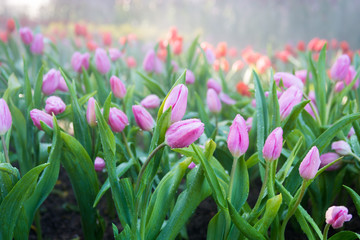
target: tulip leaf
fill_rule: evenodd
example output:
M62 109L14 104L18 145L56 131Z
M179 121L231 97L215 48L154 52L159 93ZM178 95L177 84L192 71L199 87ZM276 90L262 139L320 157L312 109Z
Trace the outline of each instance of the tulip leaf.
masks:
M192 66L194 61L193 60L193 59L195 55L198 43L199 36L197 36L193 41L187 51L187 64L189 69L191 69Z
M10 163L0 163L0 182L3 184L0 184L0 205L2 201L15 185L18 181L20 178L20 174L17 168L13 167Z
M28 172L20 179L6 196L2 202L0 206L0 239L9 240L13 238L14 230L17 220L22 208L25 201L32 193L36 184L39 174L50 164L42 164L32 169Z
M310 101L311 100L307 100L301 102L295 106L293 108L291 112L288 117L284 120L282 124L283 132L284 137L286 137L288 133L290 133L295 127L297 119L304 108Z
M349 187L345 185L342 186L348 191L348 192L352 199L355 206L356 207L358 216L360 216L360 197L354 190Z
M207 113L206 114L205 108L203 102L200 97L197 93L195 93L196 101L198 109L198 111L201 122L203 122L205 126L205 133L208 138L210 138L215 129L213 125L211 123Z
M348 231L342 231L340 232L335 234L327 240L342 240L346 239L347 240L351 240L360 239L360 234L354 233L356 232Z
M143 74L139 71L137 71L137 73L144 81L144 85L148 88L150 92L157 95L161 97L163 97L167 94L166 93L162 88L158 82L157 82L153 79L148 76L147 76Z
M39 71L36 80L34 90L34 96L33 94L34 100L34 108L35 108L39 109L41 106L41 101L42 91L41 93L42 88L43 78L44 66L42 66Z
M265 212L262 218L256 223L254 227L258 230L260 234L266 235L267 231L273 221L277 215L277 214L282 203L282 196L283 195L279 194L267 200L265 210Z
M226 226L225 217L222 210L220 210L210 221L208 225L207 236L207 240L213 240L224 239L225 230Z
M320 52L317 69L318 70L317 79L314 80L316 80L315 85L317 85L317 91L315 91L316 97L316 102L318 106L319 113L320 119L323 125L325 124L326 116L326 75L327 77L326 68L326 52L327 44L325 43Z
M242 207L243 205L246 201L248 197L249 191L249 180L248 171L244 157L245 156L241 156L238 160L234 159L234 163L232 171L234 171L233 174L233 182L232 184L230 183L229 193L231 198L230 199L231 203L238 212Z

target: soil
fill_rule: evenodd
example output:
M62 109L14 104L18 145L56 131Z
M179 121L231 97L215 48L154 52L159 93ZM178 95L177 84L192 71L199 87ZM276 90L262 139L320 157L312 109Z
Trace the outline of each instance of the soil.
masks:
M80 220L80 215L68 176L63 168L61 168L58 181L53 191L48 197L42 205L40 209L41 217L42 236L44 240L83 239ZM188 234L190 240L201 240L206 239L207 226L212 217L217 213L217 207L211 196L201 203L194 213L187 226ZM106 194L99 203L98 208L105 221L105 228L104 239L114 239L113 235L112 224L113 222L121 232L121 226L115 214L109 214ZM360 231L360 220L356 212L355 206L349 200L349 212L353 214L353 219L345 225L346 230L356 231ZM292 228L292 224L290 222L286 233L286 239L292 240L299 239L307 239L304 235ZM260 186L257 188L251 188L248 199L250 206L254 206L261 184L260 180L255 180L254 186ZM37 239L34 225L30 233L29 239L33 240ZM330 236L337 232L330 228L329 235ZM102 183L106 176L100 174L99 176ZM109 215L113 215L111 218Z

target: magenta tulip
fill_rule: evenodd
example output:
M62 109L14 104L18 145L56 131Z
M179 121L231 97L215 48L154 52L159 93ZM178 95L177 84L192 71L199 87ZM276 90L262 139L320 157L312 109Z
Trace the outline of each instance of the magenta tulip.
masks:
M19 32L22 42L26 45L28 45L32 43L34 37L32 32L30 28L26 27L22 27L24 28L20 28Z
M90 57L89 53L86 53L82 54L78 52L75 52L72 57L71 62L71 63L73 70L79 73L83 72L82 71L82 67L86 70L88 70L89 66L89 61Z
M151 109L159 107L160 103L160 100L158 96L154 94L150 94L152 95L149 95L143 99L140 103L142 106L148 109Z
M109 48L109 55L112 62L113 60L113 62L117 60L122 57L123 53L122 55L121 51L115 48L111 48L110 50Z
M237 114L231 126L230 127L228 136L227 141L229 151L230 151L235 158L239 158L241 156L247 151L249 144L249 137L245 120L243 118L240 114Z
M220 112L222 107L221 104L220 100L215 90L210 88L207 92L207 105L210 111L210 112L214 113L218 113Z
M193 84L195 82L195 78L194 73L190 70L186 70L186 84Z
M96 100L92 97L90 98L89 99L87 105L86 117L88 124L92 127L96 126L97 124L96 120L95 105Z
M283 135L283 131L281 127L277 127L279 128L274 129L267 138L264 145L263 150L263 156L266 161L271 161L275 160L279 158L282 150Z
M45 112L42 111L37 109L34 109L30 111L30 116L35 126L40 130L42 130L41 123L40 125L41 120L43 122L50 127L53 128L53 117Z
M165 112L170 106L172 109L171 118L171 122L175 122L181 120L186 112L187 104L188 89L185 85L181 84L179 84L173 88L171 92L166 100L164 104L163 112Z
M42 92L47 95L51 95L52 94L57 90L60 80L61 75L60 72L54 69L51 69L50 71L43 76Z
M304 86L303 83L300 78L297 77L292 74L284 72L278 72L274 75L274 79L277 85L279 86L281 79L284 87L289 88L292 86L295 86L302 90Z
M344 54L337 58L335 62L331 68L330 73L332 79L336 81L340 81L345 80L349 70L349 68L351 61L348 55Z
M320 167L321 168L325 166L330 163L331 163L341 157L339 156L341 155L336 154L338 153L329 152L328 153L322 154L320 157L321 162ZM327 171L331 171L339 169L341 165L341 162L338 162L334 164L326 169Z
M304 179L307 180L313 179L316 175L319 168L321 162L320 160L318 148L315 146L311 148L311 149L307 154L301 163L299 169L300 176Z
M188 120L178 121L172 124L167 130L165 136L165 142L172 148L182 148L187 147L197 140L203 133L204 131L204 124L198 119L186 119Z
M38 55L42 54L44 49L44 42L42 34L36 34L34 38L31 45L30 49L33 54Z
M94 160L94 165L95 171L100 172L104 169L106 165L104 159L100 158L101 157L96 157L95 162Z
M306 69L304 70L299 70L295 72L295 76L300 79L301 79L302 83L305 84L306 84L307 71ZM309 78L311 81L312 77L312 75L310 72L309 74Z
M348 209L344 206L331 206L326 212L326 223L331 225L334 229L340 228L343 226L344 222L347 222L351 220L352 219L352 215L350 214L348 214Z
M126 93L126 89L125 85L118 77L114 76L113 75L110 79L110 83L111 89L114 94L114 96L120 99L123 99L125 97Z
M0 101L0 136L5 134L10 128L12 124L12 118L11 113L7 104L5 100L1 98Z
M109 59L105 50L100 48L97 48L95 54L95 64L97 69L101 74L105 74L109 71L111 67L111 63Z
M229 105L233 105L237 102L236 101L226 94L222 92L219 95L221 101L226 104Z
M292 86L286 90L281 96L279 99L279 103L280 113L281 120L284 120L291 112L294 106L301 102L302 96L302 90L295 86Z
M48 114L52 115L50 114L54 113L54 115L60 114L60 113L64 112L66 108L66 104L62 101L62 99L56 96L52 96L48 98L47 97L46 103L45 110Z
M155 124L155 122L153 118L149 112L143 107L139 105L135 105L131 107L134 115L135 120L137 124L142 130L147 131L151 131L153 128Z
M215 80L211 78L211 79L208 80L207 84L207 88L210 89L214 89L218 95L219 93L220 95L221 90L222 92L222 88L220 84L221 83L219 83Z
M128 119L125 113L120 110L116 108L110 108L109 117L109 124L113 132L122 132L123 130L129 123Z
M349 144L346 142L342 140L334 142L333 142L331 146L332 150L337 151L335 152L343 156L350 155L352 154L351 148Z

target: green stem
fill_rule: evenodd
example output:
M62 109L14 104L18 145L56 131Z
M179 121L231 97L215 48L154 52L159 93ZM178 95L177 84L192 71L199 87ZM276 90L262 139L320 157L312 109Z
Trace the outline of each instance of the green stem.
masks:
M348 154L354 157L358 162L360 162L360 158L353 153L350 153L352 154Z
M329 100L326 107L326 113L325 117L326 115L325 123L327 124L330 117L330 111L332 103L332 102L334 95L334 88L332 88L329 98ZM314 112L314 109L313 110Z
M125 145L125 147L131 159L133 159L133 160L138 171L140 171L140 164L137 158L135 158L130 148L129 147L127 139L124 132L122 130L121 134Z
M138 176L138 178L136 184L135 192L137 193L141 180L142 176L143 175L145 170L147 166L150 162L150 161L159 150L165 146L167 145L165 144L167 143L163 142L154 149L150 154L144 163L142 167Z
M269 162L266 162L267 166L269 163L269 178L267 182L267 187L269 198L273 197L275 196L274 185L275 181L276 167L276 161L278 160L275 160L268 163Z
M231 201L232 194L232 190L234 182L234 177L236 170L238 159L239 158L234 158L230 177L229 191L229 195L228 197L230 200Z
M5 140L5 135L2 135L1 137L3 149L5 157L7 163L10 163L10 161L7 148Z
M323 232L323 240L327 240L328 231L330 226L330 224L326 224L326 225Z
M289 220L296 211L298 206L300 203L304 195L306 188L306 180L303 180L301 187L300 193L294 205L289 204L289 209L287 214L282 224L280 234L282 240L286 238L284 238L285 230L286 226Z
M42 232L41 227L40 214L39 209L36 213L35 218L36 230L37 238L38 240L42 240Z

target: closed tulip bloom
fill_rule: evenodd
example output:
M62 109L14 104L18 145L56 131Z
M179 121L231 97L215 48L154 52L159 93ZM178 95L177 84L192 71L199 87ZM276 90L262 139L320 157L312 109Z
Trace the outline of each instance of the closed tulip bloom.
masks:
M207 105L210 111L210 112L215 113L219 113L221 110L221 103L219 98L215 90L210 88L207 92Z
M192 169L196 167L196 164L193 162L191 162L188 167L190 169Z
M245 120L244 121L243 117L239 114L238 113L230 127L228 136L227 140L228 148L231 153L235 158L239 158L241 156L247 151L249 144L249 137Z
M142 106L148 109L151 109L159 107L160 103L160 100L158 96L154 94L150 94L152 95L149 95L143 99L140 103Z
M318 170L321 162L320 160L318 148L315 146L311 148L311 149L307 154L301 163L299 169L300 176L304 179L309 180L314 178L317 173Z
M336 83L334 88L335 92L341 92L344 88L344 82L343 81L340 81L336 82Z
M122 55L121 51L115 48L111 48L110 50L109 48L109 54L111 61L115 61L122 57Z
M336 154L338 153L329 152L328 153L322 154L320 157L321 162L320 167L321 168L325 166L330 163L331 163L341 157L339 156L341 155ZM341 165L341 162L338 162L333 165L329 167L325 170L330 171L331 171L339 169Z
M315 119L316 119L315 114L312 107L311 108L310 103L309 103L304 107L305 111L306 111ZM313 105L314 109L316 112L317 113L318 113L317 109L314 103Z
M110 69L111 68L111 64L109 59L105 50L100 48L97 48L95 54L95 62L97 70L102 74L106 74Z
M36 34L34 38L31 45L30 49L33 54L39 55L43 53L44 46L44 42L42 34Z
M1 98L0 101L0 136L5 134L10 128L12 124L12 118L11 113L7 104L5 100Z
M354 67L352 66L350 66L348 70L348 73L345 79L345 84L348 85L353 81L356 75L356 71ZM357 80L353 86L353 89L356 89L359 85L359 79L357 79Z
M205 53L207 61L211 66L215 61L216 59L216 57L214 53L211 49L210 49L209 48L205 50Z
M95 171L100 172L104 169L106 165L104 159L100 158L101 157L96 157L95 162L94 160L94 165Z
M120 99L124 98L126 94L126 88L124 84L118 77L114 76L113 75L110 79L110 83L111 89L114 94L114 96Z
M155 122L153 118L149 112L143 107L139 105L135 105L131 107L134 115L135 120L137 124L142 130L147 131L151 131L153 128L155 124Z
M346 142L342 140L334 142L333 142L331 146L332 150L337 151L335 152L343 156L350 155L352 154L351 148L349 144Z
M19 32L22 42L26 45L28 45L32 43L34 37L32 31L27 27L22 27L24 28L20 28Z
M171 118L171 122L175 122L181 120L186 112L187 104L188 89L185 85L181 84L179 84L173 88L171 92L166 100L164 104L163 112L165 112L170 106L172 109Z
M246 120L246 124L247 130L249 133L252 127L253 119L254 118L250 117Z
M286 90L280 97L279 100L280 116L283 121L291 112L294 106L301 102L302 96L302 90L295 86L292 86Z
M195 77L192 71L191 70L187 70L186 73L186 84L193 84L195 81Z
M92 97L90 98L89 99L87 105L86 117L88 124L92 127L96 126L97 124L96 120L95 105L96 100Z
M292 74L284 72L278 72L274 74L274 79L277 85L279 86L280 81L282 80L283 84L284 87L289 88L292 86L295 86L302 90L304 86L302 80Z
M143 67L144 71L149 72L153 72L155 69L155 64L156 54L154 50L152 49L150 49L145 56L144 60L143 61Z
M335 62L331 68L330 73L332 79L336 81L346 80L345 79L348 73L349 68L351 61L348 55L344 54L337 58Z
M48 98L47 97L46 103L45 110L48 114L52 115L50 114L54 113L54 115L60 114L60 113L64 112L66 108L66 104L62 101L62 99L56 96L52 96Z
M54 93L57 89L59 84L60 78L60 76L57 70L53 69L49 70L43 77L42 92L47 95L50 95Z
M179 66L178 65L174 60L171 61L171 65L173 68L174 69L171 71L176 72L179 70Z
M264 145L263 150L263 156L266 161L271 161L275 160L279 158L282 150L283 135L283 131L281 127L277 127L279 128L274 129L267 138Z
M302 83L304 84L306 83L307 71L306 69L302 70L299 70L295 72L295 76L300 79L301 79ZM312 79L312 75L313 74L309 73L309 79Z
M59 81L59 82L57 90L59 90L63 92L68 92L69 90L67 85L64 79L61 75L60 71L58 71L59 76L60 74Z
M222 87L221 87L220 83L219 83L213 79L212 78L208 80L207 84L207 88L210 89L210 88L215 90L218 94L222 91Z
M348 209L344 206L331 206L326 212L326 223L331 225L334 229L340 228L343 226L344 222L347 222L351 220L352 219L352 215L350 214L348 214Z
M123 130L129 123L128 119L125 113L120 110L116 108L110 108L109 117L109 124L113 132L122 132Z
M351 130L350 128L348 135L347 136L350 140L351 136L353 136L355 133L355 131L353 127L351 127Z
M229 105L233 105L237 102L236 101L226 94L222 92L219 95L221 101L226 104Z
M82 68L83 66L86 71L89 67L89 61L90 57L89 53L86 53L82 54L78 52L75 52L72 57L71 62L71 63L73 70L79 73L83 72L82 71Z
M186 119L188 120L179 121L172 124L167 130L165 136L165 142L172 148L182 148L187 147L197 140L203 133L204 131L204 124L198 119Z
M35 126L40 130L42 130L41 123L40 125L41 120L43 122L50 127L53 128L53 117L45 112L42 111L37 109L34 109L30 111L30 116Z

